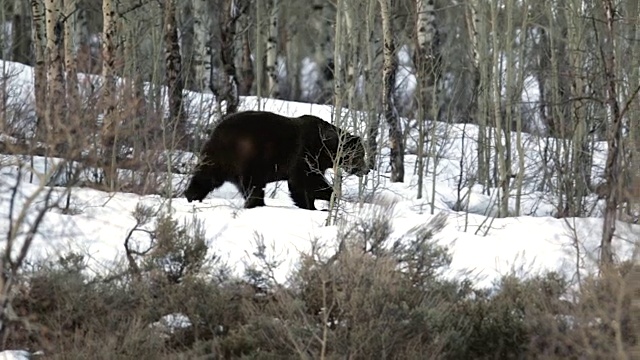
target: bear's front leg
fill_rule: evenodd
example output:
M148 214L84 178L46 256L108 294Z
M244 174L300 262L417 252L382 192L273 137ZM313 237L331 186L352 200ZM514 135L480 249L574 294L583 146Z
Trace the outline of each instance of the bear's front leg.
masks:
M251 183L251 177L245 177L240 179L238 187L243 196L245 200L244 207L245 209L249 209L257 207L265 206L264 198L265 194L264 188L267 184L255 183Z
M321 200L330 201L331 197L333 193L333 186L328 183L326 179L322 174L318 173L313 173L309 175L308 180L307 186L308 190L312 192L315 199Z
M303 176L294 176L289 178L288 184L290 195L295 205L300 208L310 210L316 210L314 203L315 199L313 196L312 192L308 190L307 184L305 184L306 178Z

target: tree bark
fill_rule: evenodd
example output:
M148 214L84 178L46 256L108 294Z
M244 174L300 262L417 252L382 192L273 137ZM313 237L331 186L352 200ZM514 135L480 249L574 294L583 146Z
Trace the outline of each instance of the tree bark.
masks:
M495 122L495 140L498 175L498 182L502 193L500 198L499 217L508 217L509 178L508 176L507 155L502 139L504 134L503 127L503 118L501 110L501 103L500 84L499 79L501 75L500 57L499 56L501 48L499 42L499 37L497 25L498 17L498 1L494 0L491 4L491 16L493 47L493 62L494 66L492 86L494 116Z
M41 136L45 126L46 101L45 99L47 83L47 77L45 65L45 57L43 44L44 36L44 31L43 27L44 19L43 8L39 0L31 0L32 22L32 41L34 48L35 61L34 76L34 86L35 108L37 127L37 131Z
M220 99L226 102L226 114L234 113L238 111L239 103L239 93L238 89L239 85L235 62L235 47L236 27L238 19L247 11L248 4L242 1L230 0L225 0L220 32L221 60L225 78L223 82L223 88L219 95Z
M87 10L81 7L80 7L77 12L76 26L74 30L74 42L76 45L76 57L77 71L83 73L89 73L96 74L96 62L91 53L90 35L88 25Z
M383 77L383 93L382 104L384 116L389 128L390 161L391 169L391 182L403 182L404 178L404 150L401 126L395 103L394 97L395 77L397 69L397 62L391 17L391 0L379 0L381 11L384 45L384 49L383 54L384 58Z
M477 162L477 168L476 181L486 187L489 185L489 156L490 152L487 149L486 125L487 121L486 99L488 94L486 90L488 85L486 67L482 61L482 55L486 53L484 43L479 36L486 36L485 26L485 22L481 22L478 13L480 4L475 0L468 2L466 17L472 54L471 68L472 76L472 98L468 108L469 116L473 117L478 127Z
M239 20L240 26L245 31L241 34L242 40L242 50L241 73L241 77L239 81L239 95L243 96L247 96L251 94L251 92L255 78L254 69L250 44L249 15L246 16L241 16Z
M64 23L64 55L67 86L67 95L68 101L76 101L78 96L77 83L76 48L74 41L75 40L74 31L76 24L76 16L75 11L77 4L77 0L64 0L65 15L66 19Z
M193 44L194 52L193 56L194 68L194 82L199 91L205 91L210 89L211 81L211 47L208 45L210 20L208 16L208 8L206 0L192 0L194 31L194 37Z
M267 96L273 98L280 98L280 95L278 79L278 64L277 60L278 54L278 17L280 9L280 0L273 0L270 13L266 51L266 68L268 83L268 87Z
M103 24L102 41L102 79L103 83L101 96L103 117L102 132L102 142L103 152L97 156L104 165L104 174L107 185L112 191L115 188L116 182L116 162L117 158L116 135L117 125L116 127L115 110L116 98L115 89L115 58L117 49L115 44L117 15L114 0L103 0L102 5Z
M180 52L180 46L177 29L176 18L176 0L166 0L164 4L164 19L165 67L168 89L170 122L174 131L177 131L177 135L181 137L185 135L186 127L186 117L185 110L183 106L183 98L184 82L182 76L182 58Z
M419 130L419 134L417 154L418 180L418 198L422 197L424 173L424 151L426 139L425 132L425 123L427 119L437 120L437 108L436 93L439 68L438 51L436 46L437 30L435 24L435 9L434 0L416 0L416 8L417 12L416 21L416 39L417 41L414 62L416 69L418 83L417 118Z
M32 65L30 53L31 39L28 33L30 29L28 22L28 12L26 6L26 1L22 0L14 0L12 24L12 53L11 57L13 61L25 64L26 65Z
M326 0L315 0L311 3L312 9L313 25L315 29L315 44L314 55L317 68L317 73L316 86L319 93L314 101L321 104L326 104L332 99L334 73L333 64L331 57L331 51L329 46L331 41L331 33L328 28L325 10L326 4Z
M65 143L66 139L61 138L61 131L64 125L68 125L63 123L65 107L65 82L63 70L63 43L62 0L45 0L45 7L46 37L46 47L48 63L47 70L47 75L49 88L47 92L49 95L45 115L51 136L49 144L55 147Z
M364 90L366 99L367 113L368 118L367 125L367 157L369 164L369 168L373 170L377 168L376 157L377 157L378 145L377 139L379 134L379 109L378 105L379 103L378 90L373 79L377 76L374 72L375 56L373 42L376 35L375 26L377 1L367 1L367 7L365 27L367 44L372 44L366 47L366 51L367 61L364 74Z
M64 143L66 150L73 152L66 155L75 158L76 152L80 150L78 145L77 130L81 125L80 120L79 106L80 102L78 97L76 55L74 43L74 31L76 15L75 11L77 4L76 0L64 0L64 13L66 18L64 22L64 65L66 77L66 105L69 110L67 118L68 126L68 141Z
M612 241L616 228L616 215L618 203L618 177L621 173L619 156L622 128L621 110L618 101L616 86L616 77L614 72L616 68L616 53L614 23L615 25L615 8L612 0L604 0L603 3L606 21L606 28L607 42L609 42L608 51L604 51L601 44L601 54L609 54L605 59L603 56L606 85L608 120L609 129L607 137L608 149L604 172L605 181L609 192L605 196L605 212L604 216L600 260L602 265L605 269L613 263Z

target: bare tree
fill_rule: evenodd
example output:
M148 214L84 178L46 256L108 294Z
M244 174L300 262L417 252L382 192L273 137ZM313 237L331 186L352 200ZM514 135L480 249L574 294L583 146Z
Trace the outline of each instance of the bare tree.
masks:
M193 46L194 52L193 57L195 72L195 77L194 82L199 90L203 91L210 88L211 82L211 49L208 44L210 23L210 19L208 15L208 8L206 0L192 0L194 31L194 37Z
M78 92L77 87L77 74L76 57L74 40L78 40L75 36L77 0L64 0L65 17L64 24L64 63L65 63L67 99L69 101L76 101Z
M314 35L316 40L315 44L314 55L318 73L317 74L316 85L319 92L317 99L313 99L319 103L327 103L331 98L333 84L332 83L334 75L332 55L330 47L331 39L331 32L328 28L328 7L327 0L314 0L310 3L313 24L315 31Z
M608 192L605 196L605 210L603 224L600 261L605 268L613 263L612 241L616 228L616 214L619 201L616 189L621 171L620 164L620 149L622 133L622 110L619 103L616 85L616 76L615 71L617 66L615 33L616 11L612 0L604 0L603 4L606 26L607 50L603 48L605 44L600 44L600 50L604 67L606 86L606 102L608 114L607 155L605 166L605 181L608 187Z
M235 42L238 19L247 11L249 3L246 1L224 0L224 4L220 24L220 42L221 50L220 54L224 77L221 91L213 92L223 100L226 104L226 114L238 112L239 98L238 86L239 82L235 64L235 53L236 55Z
M424 148L426 140L424 124L427 118L437 121L437 83L439 76L439 57L437 47L437 29L435 23L435 0L416 0L415 4L417 9L416 22L416 39L417 41L414 60L418 82L418 106L417 117L419 134L417 155L418 159L418 198L422 197L424 173Z
M40 0L31 0L32 22L32 40L35 58L34 75L34 86L35 110L38 126L38 133L45 125L46 104L45 100L47 81L47 77L45 64L44 43L44 9Z
M248 12L245 16L241 16L239 20L240 28L242 29L241 38L242 50L241 71L239 91L239 95L246 96L251 94L251 92L255 78L253 61L252 56L253 56L250 41L250 20Z
M184 83L182 75L182 58L180 52L180 46L177 29L176 18L176 4L175 0L166 0L164 3L164 22L165 66L169 97L169 104L170 122L180 135L184 135L186 130L186 114L183 105L183 97Z
M365 33L367 46L366 47L366 63L364 73L364 82L365 86L364 93L368 110L367 133L367 150L369 165L369 169L376 169L377 165L376 161L378 146L379 127L380 123L378 114L379 110L378 106L379 101L378 92L374 79L377 77L375 71L375 50L373 44L375 36L376 38L375 24L377 17L377 9L378 1L374 0L368 0L366 8Z
M383 31L384 45L383 93L382 104L385 119L389 127L390 162L391 168L391 182L404 182L404 148L400 121L395 104L394 94L395 82L395 77L397 69L397 61L395 49L394 31L392 27L391 12L391 0L379 0Z
M115 60L117 47L115 43L117 14L115 4L113 0L103 0L102 5L103 24L102 39L102 79L103 83L101 100L103 104L102 108L103 112L102 140L104 154L98 158L106 159L108 154L110 154L109 162L105 164L104 174L109 188L113 190L116 184L116 158L117 154L115 146L116 134L117 129L115 115L116 94L115 90ZM111 153L106 151L111 148Z
M514 103L519 103L514 96L521 96L524 87L525 69L525 63L526 45L528 40L529 28L529 2L526 0L522 2L522 6L525 11L520 11L522 15L522 20L517 38L518 42L518 49L517 53L518 69L515 82L516 91L514 93L513 99ZM525 152L522 138L523 126L522 111L515 111L516 133L516 145L518 153L518 172L516 176L516 186L515 215L520 217L521 211L521 201L525 172Z
M484 36L487 36L486 25L486 21L480 19L480 4L475 0L470 0L467 5L465 15L470 42L471 60L472 96L467 108L468 116L473 118L478 126L477 151L477 168L476 181L481 184L487 186L489 177L489 151L486 145L487 141L486 133L487 118L486 101L488 94L487 90L488 78L487 69L483 60L483 56L486 56L486 42Z
M506 217L508 213L509 185L509 176L510 171L508 158L509 154L507 147L503 142L503 137L507 138L511 136L510 131L503 131L504 121L501 109L501 85L499 80L501 76L501 67L500 54L502 49L499 40L501 36L498 31L498 9L500 6L500 0L493 0L491 4L491 29L492 39L493 63L494 67L492 81L493 107L495 123L495 141L497 162L498 174L498 183L501 190L499 217ZM511 30L509 21L507 32Z
M32 65L30 53L31 39L28 33L30 28L29 25L27 2L23 0L14 0L13 8L12 29L12 46L11 57L13 61L29 65Z
M344 45L344 60L346 68L346 77L345 82L347 86L347 100L349 108L360 108L362 105L361 97L356 96L358 87L358 80L362 63L362 58L361 54L364 46L373 46L369 43L363 43L362 38L363 31L362 24L367 22L360 19L365 9L366 2L362 0L356 0L344 4L344 16L345 34L348 40Z
M63 33L62 0L45 0L46 40L48 89L47 91L49 100L47 104L45 117L47 126L47 132L50 136L48 143L57 147L65 144L66 139L59 138L60 128L63 124L65 108L65 82L63 70Z
M269 97L276 98L280 98L280 93L278 81L278 64L277 60L278 56L278 29L280 5L280 0L271 0L271 6L269 20L266 54L266 69L268 81L267 85L268 89L267 93Z

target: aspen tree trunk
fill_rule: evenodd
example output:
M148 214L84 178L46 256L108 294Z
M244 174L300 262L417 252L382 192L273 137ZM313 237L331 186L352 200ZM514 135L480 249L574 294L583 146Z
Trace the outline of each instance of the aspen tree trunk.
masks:
M547 11L548 23L547 29L549 34L546 38L549 42L548 47L550 73L549 90L550 104L561 104L561 93L559 75L559 52L555 51L558 29L554 20L553 1L546 0L543 9ZM558 216L561 216L565 207L565 201L562 190L563 181L564 175L562 169L563 165L560 156L561 140L562 142L560 123L564 122L562 113L559 106L550 106L548 118L549 122L546 124L548 128L548 134L555 139L555 146L550 151L556 159L556 174L555 178L556 184L557 206Z
M290 88L289 95L289 99L293 101L300 101L300 61L301 63L300 39L295 30L291 29L297 22L294 20L289 20L289 24L287 28L285 42L286 55L287 61L286 60L288 83ZM292 17L297 15L291 14Z
M318 71L317 84L317 88L319 92L317 102L321 104L325 104L330 100L333 86L333 67L331 64L331 56L329 46L331 38L329 27L325 19L326 15L325 9L327 0L313 0L312 5L312 14L316 37L314 55Z
M14 0L12 23L12 53L11 57L13 61L28 65L32 65L30 53L31 39L28 32L30 31L27 6L27 2L24 0Z
M501 111L501 104L500 85L499 80L501 72L500 59L499 55L501 49L498 38L500 35L497 27L498 17L497 10L500 0L493 0L490 5L491 9L491 28L493 43L492 51L494 68L492 80L493 102L493 106L495 121L495 140L498 176L498 183L501 193L499 211L498 217L504 217L508 216L509 181L508 174L507 163L505 158L506 154L502 140L503 133L503 119Z
M640 164L638 163L640 158L640 106L636 100L633 107L634 113L629 115L629 132L628 136L630 143L630 152L629 156L635 182L640 176ZM631 44L630 58L631 60L629 66L632 70L629 76L630 79L629 84L640 84L640 63L639 59L640 55L640 45L636 43ZM627 1L627 12L630 16L640 13L640 1L636 0ZM629 26L628 39L640 39L640 22L636 22ZM636 199L633 204L637 204L640 199Z
M239 102L238 83L235 62L235 47L236 27L238 19L247 11L247 4L244 3L240 4L235 0L225 0L221 26L220 42L221 44L221 61L225 78L223 82L223 89L220 95L221 100L225 101L226 105L226 114L234 113L238 111Z
M437 58L435 42L437 31L435 24L435 9L434 0L415 0L417 12L416 21L416 36L417 42L414 63L416 64L418 85L418 98L417 102L418 108L418 119L419 134L417 154L418 180L418 191L417 198L422 198L424 171L424 149L426 140L425 131L425 122L429 118L435 121L437 117L437 109L432 105L436 104L437 74Z
M510 193L511 189L510 182L512 170L512 137L513 111L512 102L518 101L514 96L517 85L514 72L516 68L515 57L514 43L511 39L515 36L514 13L516 4L516 0L506 0L505 6L507 21L505 34L508 34L504 42L505 66L503 71L506 73L504 86L505 90L505 99L503 107L500 110L504 109L504 116L502 119L502 132L497 136L504 136L504 147L503 145L505 165L502 182L503 192L502 205L505 212L505 216L507 216Z
M68 126L68 139L65 145L66 149L72 151L72 154L66 155L74 157L78 150L77 143L77 130L80 125L79 118L79 106L80 102L78 97L76 55L74 43L74 32L76 13L75 15L76 0L64 0L64 13L66 17L63 25L64 29L64 61L66 77L66 103L68 111L67 122L72 121Z
M164 23L165 61L165 67L167 83L168 87L170 122L174 128L178 131L179 136L184 135L186 130L186 115L183 106L183 96L184 84L182 76L182 60L180 52L180 45L178 37L176 19L176 0L166 0L164 4Z
M199 91L205 91L210 89L211 81L210 75L211 73L211 61L210 46L208 46L210 20L208 14L207 0L192 0L194 31L193 47L194 51L193 57L194 65L194 82Z
M103 121L102 132L103 152L99 155L99 159L106 162L104 172L105 180L108 187L113 191L116 185L116 162L117 158L116 145L116 131L115 106L116 102L115 83L115 64L116 48L115 44L116 30L116 8L114 0L103 0L102 5L103 24L102 41L102 72L103 88L101 97L103 102Z
M270 11L267 42L266 53L266 69L268 82L267 83L268 89L267 96L273 98L280 98L280 94L278 80L278 65L277 61L278 51L278 17L280 9L280 0L272 0L272 6Z
M516 175L516 187L515 216L521 216L521 204L522 190L525 171L525 152L522 141L522 111L517 111L515 116L516 118L516 145L518 153L518 172ZM518 61L519 65L516 83L517 83L517 93L520 97L524 88L525 68L525 61L526 45L528 41L529 11L529 2L525 0L522 3L522 8L526 10L526 14L522 15L522 22L520 26L520 30L518 40L519 47L518 56Z
M571 27L561 12L557 12L553 9L564 9L568 6L566 0L552 0L544 7L549 19L548 32L551 73L551 78L549 82L551 102L548 128L552 138L556 138L552 156L556 158L556 188L558 217L564 217L572 214L572 201L574 185L574 176L571 161L572 150L570 141L574 132L570 116L571 92L568 82L569 63L567 59L567 43L565 39Z
M552 123L550 119L551 115L550 104L548 103L550 86L549 77L551 73L551 51L549 35L551 21L544 7L548 5L547 1L542 1L537 3L533 2L532 5L534 13L539 13L540 19L536 25L536 29L538 33L538 40L533 48L535 60L537 64L534 75L538 85L539 101L539 109L538 113L541 121L544 125ZM544 143L542 153L542 160L543 162L541 179L538 183L536 190L542 192L547 191L550 187L551 170L546 164L550 157L550 142L548 136Z
M35 111L37 120L37 130L40 134L38 135L45 135L41 132L46 128L45 122L46 102L45 98L47 89L47 77L45 65L45 58L43 42L44 42L44 31L43 27L44 21L44 8L39 0L31 0L32 22L32 41L34 48L35 61L34 76L34 85Z
M334 59L336 59L336 75L334 79L334 111L333 115L334 119L334 125L342 128L342 114L343 90L343 82L340 75L343 72L339 71L340 61L337 61L343 53L343 35L341 14L344 13L344 0L337 0L336 5L336 21L334 41ZM329 213L325 224L328 226L333 224L332 219L337 219L338 208L337 203L341 196L342 185L340 169L338 165L340 159L336 159L333 169L335 176L333 186L333 192L330 198L329 205ZM344 155L339 149L336 157L339 158ZM324 344L323 342L323 352L322 356L324 359Z
M373 80L376 76L374 66L375 55L373 46L370 45L366 47L367 61L364 74L364 89L368 111L367 138L367 149L369 168L373 170L377 168L376 159L378 145L377 138L379 134L379 117L377 89ZM375 23L377 11L377 1L373 0L368 0L367 5L365 28L367 44L373 44L374 38L376 36L375 27Z
M91 53L90 37L88 25L87 10L80 7L77 12L76 22L76 26L74 30L74 42L76 46L76 63L77 71L83 73L95 73L95 62L92 58Z
M251 49L250 44L249 17L248 14L245 16L240 16L239 22L242 29L245 29L242 35L242 49L241 74L239 89L239 94L242 96L250 95L255 77Z
M64 23L64 55L67 86L67 98L69 102L76 102L78 94L77 83L76 48L74 41L74 31L76 24L76 17L75 10L77 5L76 0L64 0L64 6L66 19Z
M63 47L62 18L61 14L62 10L62 0L45 0L46 39L46 47L48 63L47 74L49 88L47 92L49 101L46 110L46 121L50 127L50 130L53 137L49 144L57 148L66 142L66 139L60 138L61 128L67 124L63 124L65 108L64 106L65 100L65 82L63 70Z
M613 238L616 228L616 213L619 200L616 189L619 174L621 173L619 156L622 131L622 126L621 110L618 101L616 85L615 70L617 66L615 28L615 8L612 0L603 0L606 23L606 38L609 43L608 50L602 53L609 55L604 59L604 67L607 97L606 101L608 116L608 128L607 141L608 149L604 172L608 192L605 196L605 210L601 246L601 265L606 268L613 263L613 255L611 247Z
M567 56L572 77L571 86L571 112L569 116L570 123L574 125L571 153L571 172L573 180L571 192L568 193L569 216L582 216L584 199L590 186L591 164L589 153L588 127L584 101L583 84L585 66L583 58L584 38L582 0L571 0L565 11L567 23L572 25L567 26Z
M383 54L384 58L383 79L383 93L382 104L384 116L389 128L390 159L391 171L391 182L403 182L404 178L404 150L401 126L394 100L395 77L397 69L397 60L395 50L395 44L393 36L394 32L392 25L390 9L391 5L391 0L379 0L382 21L384 48Z
M262 60L265 55L265 45L262 40L263 36L263 28L262 23L264 15L264 1L257 1L256 4L255 35L256 36L255 43L256 52L255 55L255 59L259 59L261 61L256 61L255 66L257 96L259 100L264 96L263 92L264 82L264 64ZM261 110L261 101L258 101L258 110Z
M361 36L362 32L360 26L361 22L359 18L363 12L362 0L356 0L343 4L344 20L346 40L344 45L345 51L342 53L346 54L344 58L346 63L346 72L347 76L345 82L347 89L347 103L350 108L359 108L361 103L356 95L357 90L358 70L361 63L361 58L360 54L363 42ZM371 46L371 43L366 43L366 46Z
M477 161L477 182L487 187L488 183L489 173L489 153L487 149L486 131L487 113L485 100L488 94L486 91L488 85L486 68L482 62L481 58L482 54L486 54L485 49L484 42L480 41L480 36L486 34L485 22L480 20L478 12L480 4L475 0L471 0L466 9L466 17L469 36L471 42L472 60L472 91L474 95L469 105L469 114L475 118L475 122L478 126Z

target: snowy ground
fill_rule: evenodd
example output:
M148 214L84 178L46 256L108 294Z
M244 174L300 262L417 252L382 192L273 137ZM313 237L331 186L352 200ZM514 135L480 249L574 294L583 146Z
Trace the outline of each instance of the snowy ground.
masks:
M470 185L462 188L463 194L469 190L468 212L453 211L457 198L456 186L461 171L460 158L466 159L462 165L463 178L474 171L475 139L478 129L472 126L438 124L438 143L441 156L435 176L435 197L431 198L433 179L433 159L425 181L426 197L416 199L417 177L414 173L415 156L406 156L405 184L389 183L384 151L380 171L369 174L374 181L376 198L395 199L396 203L393 216L394 236L400 236L415 226L429 221L437 213L448 213L448 224L438 236L438 242L449 246L454 259L447 276L472 273L478 277L478 285L490 286L495 277L515 269L530 274L546 269L564 271L570 276L575 276L577 256L587 268L596 260L602 225L602 218L553 219L553 200L547 194L535 192L535 184L545 164L540 155L544 140L524 135L527 176L522 202L522 217L494 218L496 198L481 194L479 187ZM263 237L270 255L284 261L275 274L279 281L285 281L290 268L294 265L300 251L307 251L315 237L331 245L338 230L336 226L325 226L326 212L301 210L295 207L289 197L286 184L270 184L267 188L267 207L246 210L241 209L242 201L235 187L225 184L202 203L188 204L184 198L164 199L158 196L140 196L122 193L111 194L91 189L77 188L71 192L71 214L54 211L47 212L34 240L31 256L36 257L74 250L87 254L91 259L90 268L97 272L107 269L115 260L122 261L124 239L135 223L132 213L137 204L170 208L173 216L179 219L191 220L196 217L204 221L211 251L217 255L240 275L245 267L256 262L254 255L256 234ZM0 233L5 234L9 231L12 194L11 187L15 185L17 156L4 156L0 160ZM313 114L331 121L331 107L272 100L262 100L260 108L291 116ZM347 197L345 213L352 217L367 216L377 206L374 201L359 207L355 200L358 189L357 177L348 177L344 186ZM15 71L8 85L20 88L12 102L29 101L32 89L30 68L7 62ZM621 259L628 257L633 243L640 233L640 226L620 222L614 245ZM23 178L19 193L14 202L12 219L16 219L27 198L39 189L37 179L30 182ZM243 98L241 109L258 109L258 100L254 97ZM594 174L598 173L605 155L603 150L595 154ZM192 111L193 121L211 121L202 113ZM44 171L44 158L33 158L36 170ZM207 95L188 93L188 98L197 103ZM184 178L175 177L173 184L179 188L184 186ZM142 244L146 240L143 234L136 234L136 240ZM373 184L368 182L365 193L373 193ZM33 220L36 212L27 212L27 221ZM326 202L318 201L316 207L327 208ZM434 215L429 213L432 202L435 208ZM55 193L61 193L65 188L56 188ZM37 208L40 203L36 201L30 206ZM349 112L349 117L360 116Z

